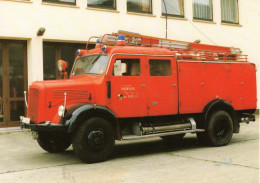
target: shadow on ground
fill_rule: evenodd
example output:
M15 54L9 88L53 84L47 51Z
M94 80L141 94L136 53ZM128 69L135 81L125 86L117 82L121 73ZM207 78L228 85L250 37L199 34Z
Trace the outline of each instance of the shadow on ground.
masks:
M167 141L162 139L158 139L151 141L141 141L143 142L138 141L130 143L124 144L117 144L115 147L112 159L127 157L136 156L150 155L153 154L170 152L175 151L173 152L179 151L198 148L204 147L204 146L200 144L196 138L188 137L189 138L186 137L180 141L174 142Z

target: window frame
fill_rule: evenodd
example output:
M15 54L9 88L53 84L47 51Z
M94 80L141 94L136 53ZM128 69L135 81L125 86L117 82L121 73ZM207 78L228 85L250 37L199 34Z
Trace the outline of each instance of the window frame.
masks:
M153 2L152 4L153 0L148 0L150 1L151 11L151 12L140 11L136 10L128 10L128 0L126 0L127 6L126 4L127 12L132 13L136 13L145 14L152 15L153 13Z
M114 60L112 68L112 76L115 77L141 77L142 75L141 59L142 58L122 58L118 57ZM140 74L138 75L115 75L114 72L114 66L117 60L122 60L120 61L124 60L137 60L139 63L139 68ZM132 61L128 61L130 62Z
M211 11L211 19L201 18L194 17L195 8L194 7L194 0L192 1L193 11L193 19L196 20L200 20L212 22L213 20L213 2L212 4L213 0L209 0L211 3L211 7L210 5Z
M169 14L167 11L167 14L162 12L164 11L162 10L161 9L162 13L162 16L166 16L166 15L170 17L175 17L184 18L185 17L184 4L184 0L182 0L182 9L183 15ZM162 4L163 7L164 5L163 0L162 1L163 6ZM167 8L167 3L166 6Z
M240 1L236 0L237 2L237 22L223 21L222 18L222 0L220 1L221 7L221 23L231 24L235 24L235 25L239 24L239 2Z
M74 0L74 3L69 2L65 2L56 0L42 0L43 3L52 3L56 4L69 5L76 6L76 1L78 0Z
M104 9L113 10L117 10L117 0L113 0L114 2L114 8L110 8L106 6L98 5L94 5L88 4L88 1L87 3L87 7L91 8Z

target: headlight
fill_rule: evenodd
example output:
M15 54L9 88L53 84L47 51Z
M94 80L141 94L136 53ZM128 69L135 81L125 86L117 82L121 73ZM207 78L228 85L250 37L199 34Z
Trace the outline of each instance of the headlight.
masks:
M62 104L61 106L59 106L58 110L58 114L59 116L63 116L65 112L65 108Z

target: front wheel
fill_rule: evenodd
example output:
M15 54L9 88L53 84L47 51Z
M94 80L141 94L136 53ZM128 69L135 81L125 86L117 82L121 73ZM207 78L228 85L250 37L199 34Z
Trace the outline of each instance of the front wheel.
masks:
M94 163L103 161L107 159L112 153L115 142L115 139L112 127L111 126L106 120L102 118L95 117L89 119L82 124L79 129L76 133L73 139L73 148L74 152L83 162L90 163Z
M48 152L53 153L60 153L65 151L71 144L71 140L69 136L67 134L55 132L38 132L38 137L37 141L41 148Z
M230 114L225 111L224 111L221 110L213 112L208 121L205 134L200 134L201 139L202 138L204 137L208 144L212 146L222 146L227 145L230 141L232 137L233 133L233 121L230 115Z

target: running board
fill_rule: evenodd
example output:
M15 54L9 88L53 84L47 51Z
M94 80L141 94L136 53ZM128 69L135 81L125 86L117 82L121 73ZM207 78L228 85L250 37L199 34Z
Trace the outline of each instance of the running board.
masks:
M176 131L168 132L160 133L145 135L137 136L139 135L126 135L122 137L122 140L134 140L147 138L158 137L162 136L175 135L180 134L189 133L204 132L206 130L202 129L195 129L193 130L188 130Z

